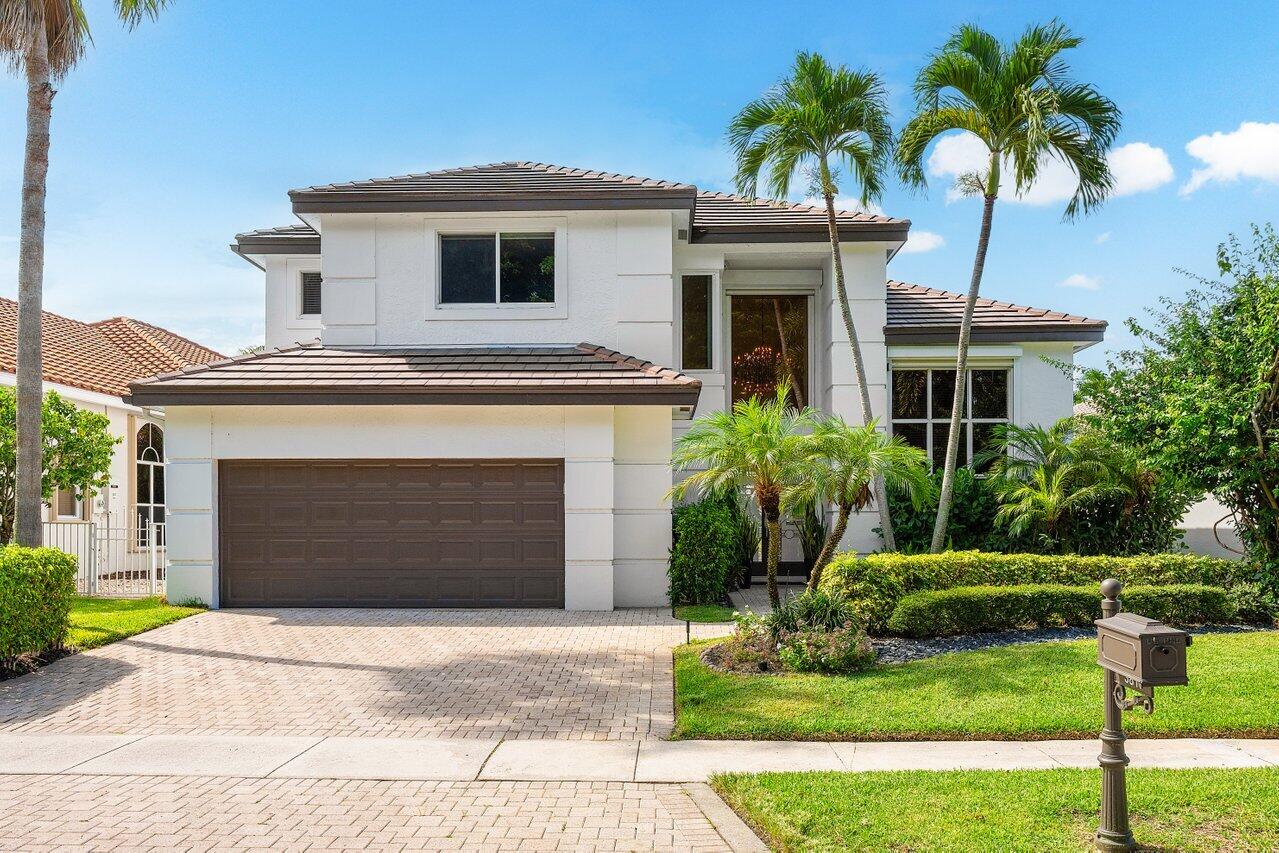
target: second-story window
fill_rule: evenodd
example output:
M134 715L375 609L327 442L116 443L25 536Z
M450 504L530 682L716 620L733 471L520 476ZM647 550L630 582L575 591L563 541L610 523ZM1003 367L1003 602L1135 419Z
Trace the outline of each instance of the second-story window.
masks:
M681 336L682 370L710 370L712 366L711 350L712 346L712 314L711 307L713 279L711 275L684 275L681 281Z
M321 314L322 277L319 272L307 271L300 274L300 316L317 316Z
M440 303L445 304L551 304L555 302L555 235L551 233L526 233L501 232L492 234L440 235Z

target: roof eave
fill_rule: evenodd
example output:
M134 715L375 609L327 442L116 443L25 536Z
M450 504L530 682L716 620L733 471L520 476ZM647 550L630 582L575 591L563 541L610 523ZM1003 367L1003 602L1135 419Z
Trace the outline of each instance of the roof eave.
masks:
M830 233L824 228L803 228L771 226L757 226L727 227L723 226L699 227L695 226L689 242L698 243L828 243ZM840 242L889 242L906 241L910 225L854 224L839 227Z
M222 387L216 390L141 385L133 384L125 400L135 406L230 405L650 405L696 407L701 382L693 381L677 387L640 387L624 388L568 387L560 386L550 389L522 386L498 387L468 387L453 389L397 389L378 391L362 387L287 389L272 389L259 387Z
M1027 326L990 328L973 327L971 334L971 343L1074 342L1096 343L1103 341L1106 326L1103 324L1099 326L1073 327L1031 327ZM889 326L884 327L885 341L889 344L927 345L955 345L958 339L959 326L949 326L909 327Z

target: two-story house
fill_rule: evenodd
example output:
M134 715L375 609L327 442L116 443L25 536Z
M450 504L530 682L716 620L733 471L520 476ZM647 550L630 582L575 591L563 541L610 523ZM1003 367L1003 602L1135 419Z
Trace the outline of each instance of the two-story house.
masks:
M134 403L166 407L168 427L169 595L224 606L536 606L596 609L664 603L670 527L671 448L690 418L792 379L798 400L858 420L857 395L847 339L836 305L825 214L818 208L700 191L692 185L532 163L512 162L293 190L289 196L301 224L240 234L233 249L265 272L266 352L134 383ZM962 296L889 280L886 266L908 237L908 220L845 211L838 218L847 287L868 370L872 403L886 427L941 457ZM1104 322L983 300L974 331L964 457L1001 421L1050 422L1072 413L1072 382L1044 358L1070 363L1076 351L1101 339ZM864 515L845 544L863 551L878 547L873 513Z

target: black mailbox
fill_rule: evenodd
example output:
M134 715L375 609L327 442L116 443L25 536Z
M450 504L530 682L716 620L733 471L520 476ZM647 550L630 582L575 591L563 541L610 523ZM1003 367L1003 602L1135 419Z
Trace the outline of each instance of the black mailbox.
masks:
M1157 620L1131 613L1119 613L1113 616L1096 620L1098 631L1098 664L1119 676L1129 686L1140 689L1169 685L1188 685L1186 651L1192 640L1188 633L1165 625Z

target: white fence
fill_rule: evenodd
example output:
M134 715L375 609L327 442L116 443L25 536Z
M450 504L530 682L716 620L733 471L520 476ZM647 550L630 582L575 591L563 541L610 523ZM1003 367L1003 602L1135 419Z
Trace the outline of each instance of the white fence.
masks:
M166 565L165 525L152 523L138 529L115 527L100 522L58 521L43 523L43 540L45 545L67 552L77 558L79 567L76 584L78 594L94 596L142 596L163 594Z

